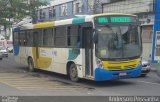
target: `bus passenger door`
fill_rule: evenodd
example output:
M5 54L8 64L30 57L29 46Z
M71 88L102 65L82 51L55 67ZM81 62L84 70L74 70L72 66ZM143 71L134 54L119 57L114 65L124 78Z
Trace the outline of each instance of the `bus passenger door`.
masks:
M83 55L86 55L84 56L85 66L84 65L85 68L85 75L89 77L89 76L93 76L93 49L92 34L92 27L83 27L82 32L83 45L85 50Z

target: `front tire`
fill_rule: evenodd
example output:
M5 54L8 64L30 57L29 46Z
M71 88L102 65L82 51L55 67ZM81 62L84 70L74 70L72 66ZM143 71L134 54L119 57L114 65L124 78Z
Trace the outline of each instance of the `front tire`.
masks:
M30 72L31 70L31 72L35 71L33 60L32 58L29 58L28 63L28 67Z
M69 76L72 81L77 82L79 81L78 75L78 71L76 65L75 64L71 64L69 71Z

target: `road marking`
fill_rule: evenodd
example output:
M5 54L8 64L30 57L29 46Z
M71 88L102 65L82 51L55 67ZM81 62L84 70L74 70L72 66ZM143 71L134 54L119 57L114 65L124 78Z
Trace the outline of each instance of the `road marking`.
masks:
M70 84L66 84L62 82L54 80L55 81L51 80L50 80L46 77L41 76L39 77L33 76L26 73L0 73L0 82L1 82L7 85L17 89L19 90L32 91L37 90L35 91L40 90L46 91L63 90L78 91L87 90L88 88L83 87L79 85Z
M156 85L160 85L159 83L156 83L144 81L138 81L138 82L150 84Z

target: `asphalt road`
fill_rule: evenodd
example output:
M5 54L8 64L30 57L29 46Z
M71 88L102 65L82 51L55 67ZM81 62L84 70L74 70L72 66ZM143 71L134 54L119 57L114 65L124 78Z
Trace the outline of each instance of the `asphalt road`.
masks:
M4 58L0 63L0 96L8 95L11 96L116 96L114 95L123 96L160 96L160 79L156 74L155 72L151 72L145 77L118 80L114 81L109 81L97 82L86 80L82 80L81 82L77 83L71 82L66 76L58 74L51 72L49 72L38 70L35 72L30 72L28 71L26 66L20 65L14 62L12 53L10 54L8 58Z

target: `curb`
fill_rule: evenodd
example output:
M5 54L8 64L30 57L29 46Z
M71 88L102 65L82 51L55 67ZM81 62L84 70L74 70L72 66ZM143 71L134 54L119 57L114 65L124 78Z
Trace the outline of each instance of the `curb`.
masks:
M151 71L152 71L156 72L157 70L157 64L151 64L150 67L151 67Z
M152 69L151 67L151 71L156 72L157 70L157 69L153 67Z

